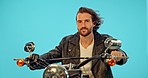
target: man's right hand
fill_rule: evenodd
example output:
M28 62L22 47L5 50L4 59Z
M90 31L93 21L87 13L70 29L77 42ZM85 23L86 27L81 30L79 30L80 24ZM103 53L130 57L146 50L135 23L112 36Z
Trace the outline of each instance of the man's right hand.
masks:
M39 55L37 54L31 54L29 57L25 58L25 62L26 60L29 64L26 65L32 70L34 70L37 64L36 63L39 58Z

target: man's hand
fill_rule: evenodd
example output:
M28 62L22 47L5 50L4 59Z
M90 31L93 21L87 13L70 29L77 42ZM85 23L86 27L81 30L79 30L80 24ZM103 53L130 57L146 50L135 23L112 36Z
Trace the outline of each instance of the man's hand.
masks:
M37 64L37 60L39 59L39 55L37 54L31 54L30 56L25 58L25 61L27 61L27 65L31 70L35 70L37 68L35 68Z
M116 62L120 61L121 60L120 56L121 58L123 54L122 53L122 52L114 50L115 51L111 51L111 54L114 60L116 60Z

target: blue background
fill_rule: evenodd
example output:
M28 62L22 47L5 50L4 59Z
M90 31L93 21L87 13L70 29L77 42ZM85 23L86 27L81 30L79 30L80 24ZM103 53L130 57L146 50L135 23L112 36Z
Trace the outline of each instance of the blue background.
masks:
M147 39L148 37L147 33L148 25L147 21L148 15L147 16L148 10L148 1L144 0L0 0L0 78L42 78L43 70L39 70L33 71L29 70L27 66L22 67L18 67L13 59L14 58L24 58L30 54L23 51L25 43L33 41L36 45L35 53L42 54L48 51L58 45L61 39L65 36L77 32L76 23L75 19L77 10L81 6L89 7L99 12L101 16L105 20L98 32L103 33L109 34L116 38L120 39L122 42L122 49L127 52L128 56L130 57L128 61L125 65L121 66L115 65L117 66L111 67L115 78L148 78L148 60L147 62L148 56L147 43L148 43Z

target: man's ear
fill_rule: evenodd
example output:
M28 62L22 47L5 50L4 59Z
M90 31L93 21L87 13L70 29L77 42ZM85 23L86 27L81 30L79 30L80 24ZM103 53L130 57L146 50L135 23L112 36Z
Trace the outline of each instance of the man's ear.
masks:
M96 23L94 21L93 23L93 27L95 27Z

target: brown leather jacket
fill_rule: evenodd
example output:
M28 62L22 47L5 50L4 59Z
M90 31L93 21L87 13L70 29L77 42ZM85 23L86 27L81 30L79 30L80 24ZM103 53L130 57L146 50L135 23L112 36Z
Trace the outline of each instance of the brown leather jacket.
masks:
M46 60L47 59L57 58L68 57L80 57L80 53L79 40L79 33L75 33L77 34L67 36L63 38L59 45L55 47L56 48L52 50L47 53L44 54L39 57ZM93 74L95 78L113 78L112 72L110 66L108 65L102 60L101 60L96 59L92 61L92 65L91 69ZM104 52L105 48L104 44L104 40L108 37L110 36L108 35L104 35L100 34L97 32L95 32L94 35L94 45L92 55L95 56L93 55L98 55ZM68 63L79 64L80 62L80 60L78 59L75 59L71 60L64 60L63 59L62 64L70 64ZM126 59L122 60L116 64L118 64L121 65L125 63L126 61ZM56 61L50 61L50 63L54 63Z

